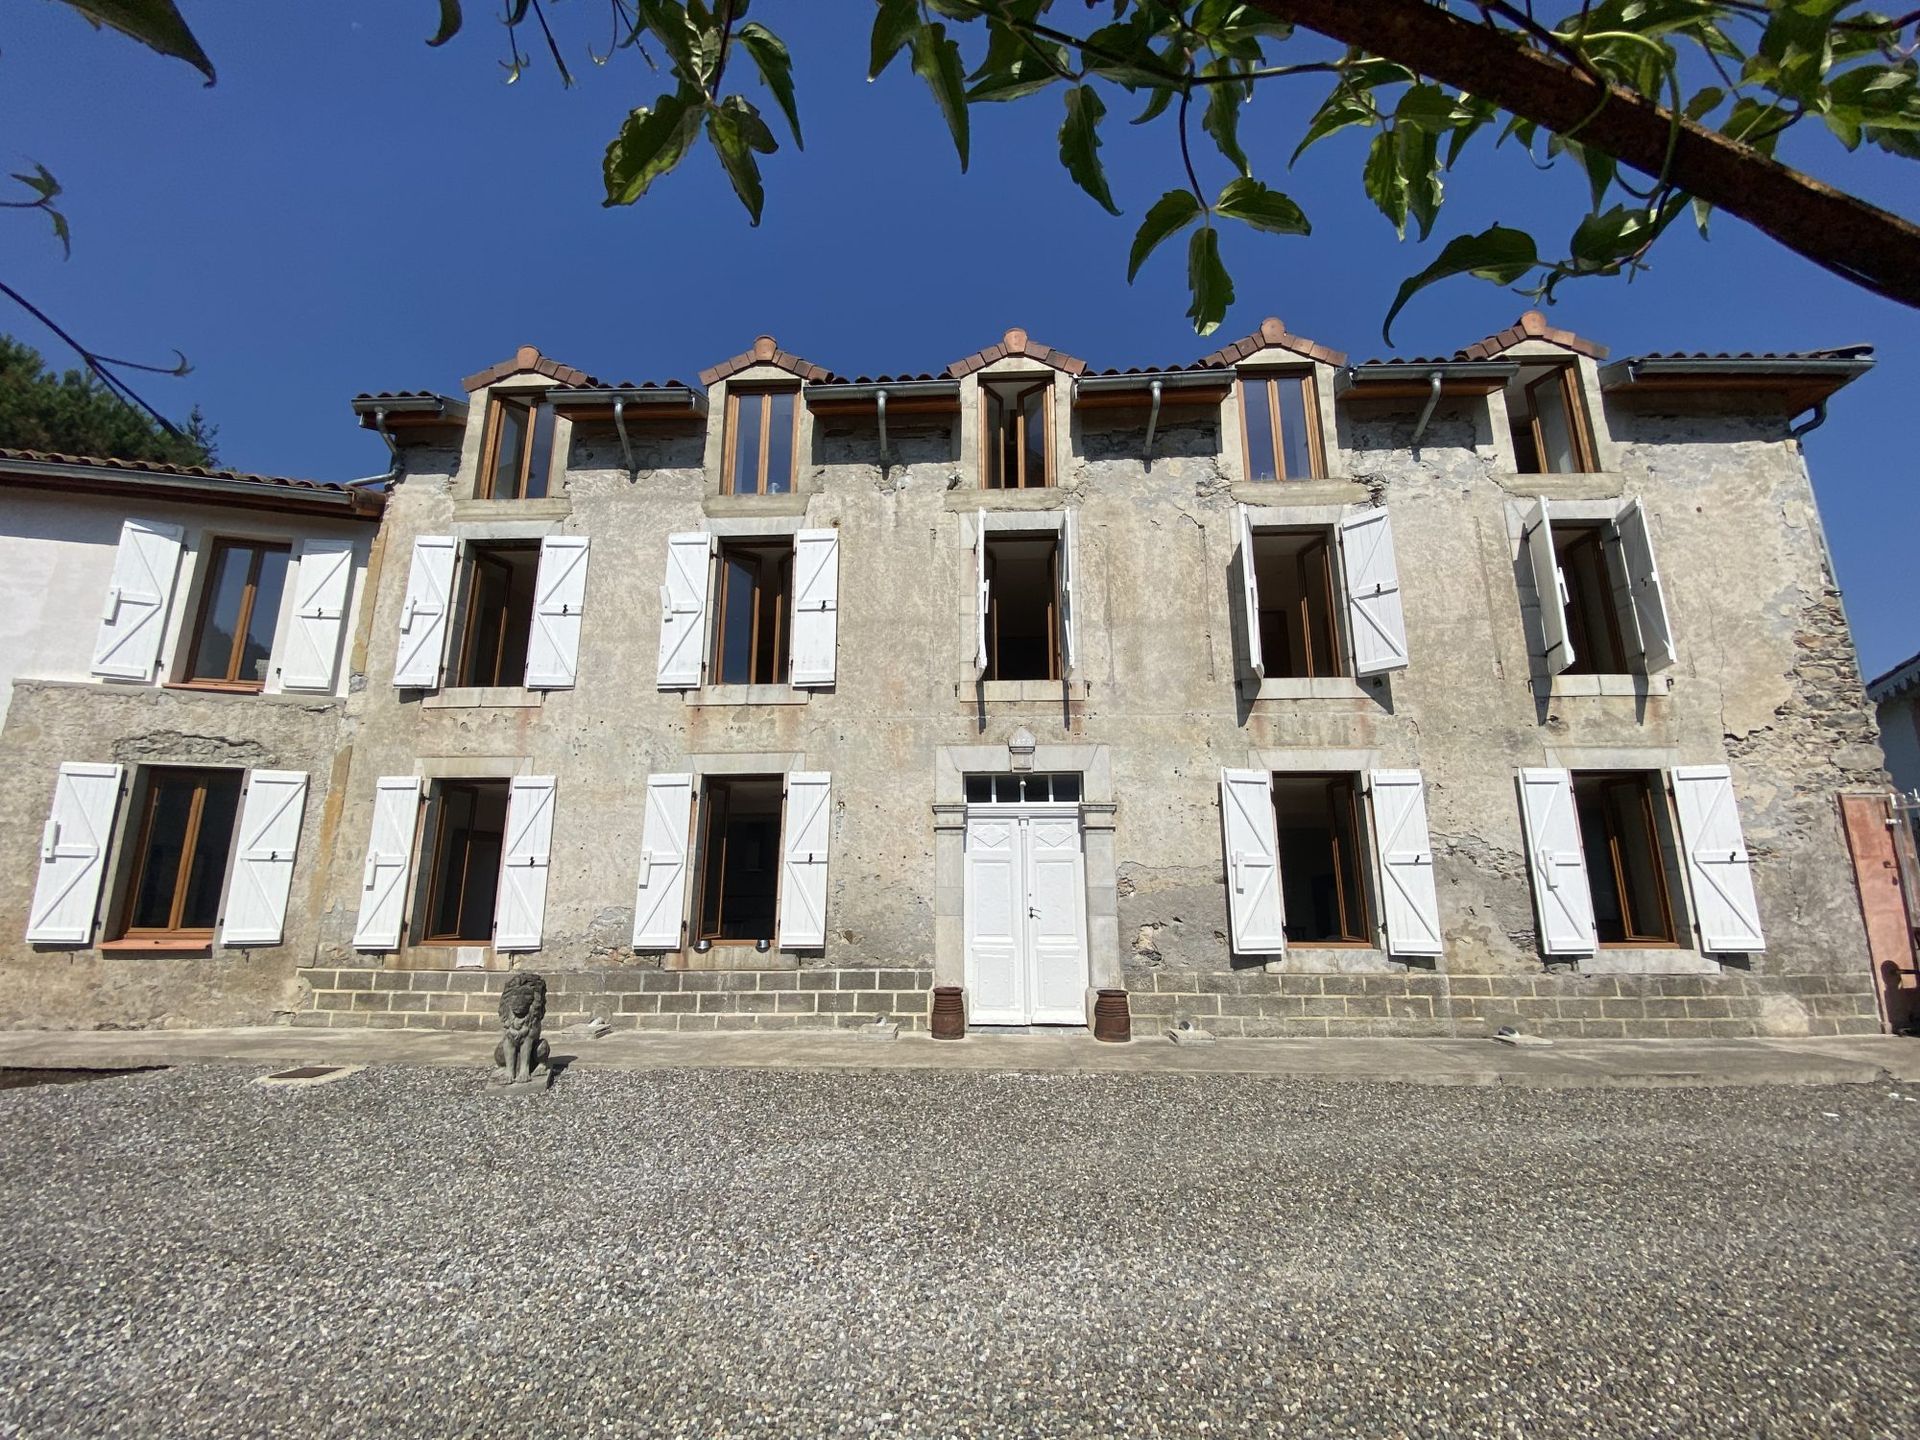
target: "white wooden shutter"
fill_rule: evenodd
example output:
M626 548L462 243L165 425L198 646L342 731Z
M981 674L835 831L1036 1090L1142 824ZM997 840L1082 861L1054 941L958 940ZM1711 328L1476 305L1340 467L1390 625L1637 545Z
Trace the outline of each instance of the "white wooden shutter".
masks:
M588 537L567 535L543 538L535 584L535 601L524 682L529 689L563 689L575 686L589 555Z
M1548 954L1591 954L1597 949L1591 890L1585 865L1570 773L1566 770L1540 768L1520 771L1523 817L1542 948Z
M499 951L529 951L541 948L552 833L555 781L551 776L514 777L510 785L500 879L496 902L494 944Z
M1058 582L1062 637L1062 652L1065 664L1064 678L1072 677L1077 671L1077 635L1075 583L1077 524L1075 514L1070 510L1063 515Z
M839 537L837 529L802 529L794 535L794 566L790 682L793 686L829 686L835 683L837 636Z
M328 692L333 691L353 569L355 546L349 539L311 538L301 543L296 571L293 612L286 630L286 653L278 668L282 688L290 690Z
M1243 621L1246 634L1246 656L1251 675L1256 681L1264 678L1264 658L1260 624L1260 611L1252 529L1247 506L1242 504L1237 507L1238 521L1238 543Z
M25 937L33 943L84 943L92 939L92 928L104 874L104 859L117 806L123 770L120 765L67 762L60 766L49 814L41 839L38 871Z
M238 846L223 917L222 944L229 945L280 945L309 781L306 772L256 770L248 772L238 827Z
M1644 671L1650 675L1675 664L1676 655L1661 581L1655 561L1647 518L1639 499L1631 500L1617 517L1616 525L1627 582L1631 616L1638 633Z
M1575 660L1567 623L1567 590L1555 554L1547 499L1540 496L1526 513L1524 520L1524 544L1529 560L1539 604L1539 620L1546 664L1550 673L1559 674Z
M451 536L425 536L415 539L401 618L393 684L405 688L436 688L440 685L453 582L456 542Z
M1409 659L1401 595L1388 509L1382 507L1357 510L1345 516L1339 525L1348 630L1355 674L1364 676L1407 667Z
M701 684L705 647L705 624L712 539L705 531L669 534L665 581L661 587L661 623L657 670L657 687L663 689L697 688Z
M988 623L990 603L990 582L987 549L986 511L982 509L977 512L974 554L975 566L975 623L977 641L975 659L976 677L983 676L988 663Z
M824 947L831 808L831 775L826 773L790 772L787 776L782 832L782 867L780 880L778 942L781 949L819 949Z
M384 776L377 780L368 848L363 869L362 889L353 947L365 951L389 951L398 948L412 860L420 794L420 780L413 776Z
M1421 773L1416 770L1377 770L1370 773L1373 824L1381 881L1387 949L1390 954L1433 956L1443 953L1434 868Z
M1222 769L1221 776L1221 804L1232 948L1237 955L1283 954L1285 947L1283 902L1280 885L1277 832L1269 773L1262 771Z
M671 950L681 948L692 799L692 776L687 774L657 774L649 776L643 828L643 848L635 911L633 947L638 950Z
M1729 768L1725 765L1675 766L1670 772L1702 949L1722 953L1758 953L1765 949L1751 872L1751 860L1744 842Z
M154 676L182 546L183 531L180 526L131 518L124 522L95 644L90 673L111 678L150 680Z

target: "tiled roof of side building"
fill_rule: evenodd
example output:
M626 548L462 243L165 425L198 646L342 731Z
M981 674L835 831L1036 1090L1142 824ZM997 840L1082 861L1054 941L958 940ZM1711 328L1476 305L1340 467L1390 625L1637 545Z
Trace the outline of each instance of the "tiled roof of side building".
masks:
M384 506L385 494L372 486L268 475L209 467L77 455L0 447L0 484L122 495L141 490L143 480L157 499L189 492L210 501L247 507L330 513L344 511L359 519L377 516Z
M109 457L92 457L0 447L0 466L9 461L25 461L58 466L95 468L133 474L146 473L248 483L271 487L344 493L353 488L337 482L329 482L154 461L140 461Z
M1877 704L1896 697L1920 686L1920 654L1916 654L1874 679L1868 682L1865 688L1870 699Z

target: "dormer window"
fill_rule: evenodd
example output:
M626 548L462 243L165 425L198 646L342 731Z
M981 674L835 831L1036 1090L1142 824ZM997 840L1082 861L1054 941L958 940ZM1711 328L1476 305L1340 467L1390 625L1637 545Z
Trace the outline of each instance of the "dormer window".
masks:
M1318 420L1317 388L1312 372L1243 373L1238 383L1248 481L1274 481L1322 478L1325 470Z
M785 494L793 490L797 447L797 391L791 388L730 390L727 397L725 473L728 477L728 492L736 495Z
M1509 388L1508 399L1518 474L1587 473L1597 471L1577 367L1569 362L1540 366L1525 366Z
M495 394L490 402L481 469L476 490L476 498L501 500L536 499L548 495L554 445L555 417L553 411L538 394L523 395Z
M982 384L983 436L983 489L1041 488L1051 485L1051 381L1043 380L1034 384Z

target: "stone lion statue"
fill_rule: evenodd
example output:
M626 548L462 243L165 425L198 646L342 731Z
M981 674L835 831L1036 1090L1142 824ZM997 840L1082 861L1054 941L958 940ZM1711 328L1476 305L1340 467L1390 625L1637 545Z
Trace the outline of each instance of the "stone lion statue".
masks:
M504 1069L503 1083L511 1084L529 1082L547 1063L551 1047L541 1033L546 1007L546 982L541 975L528 971L517 971L509 975L505 983L498 1010L503 1032L494 1054L494 1063Z

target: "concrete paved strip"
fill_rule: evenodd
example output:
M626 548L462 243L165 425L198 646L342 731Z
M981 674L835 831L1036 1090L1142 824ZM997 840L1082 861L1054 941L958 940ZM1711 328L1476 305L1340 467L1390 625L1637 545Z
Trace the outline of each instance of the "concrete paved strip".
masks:
M1213 1073L1304 1079L1551 1088L1642 1088L1770 1084L1801 1085L1867 1083L1882 1077L1920 1083L1920 1041L1899 1037L1850 1037L1813 1040L1564 1040L1542 1049L1519 1049L1475 1039L1247 1040L1184 1048L1154 1037L1120 1045L1099 1044L1083 1034L971 1036L960 1042L937 1042L920 1035L882 1042L835 1031L688 1035L614 1035L598 1039L553 1036L554 1051L585 1068L625 1071L712 1069L987 1071L1069 1073ZM0 1032L0 1066L98 1067L207 1061L368 1063L461 1068L490 1065L493 1037L423 1031L314 1031L275 1027L92 1032Z

